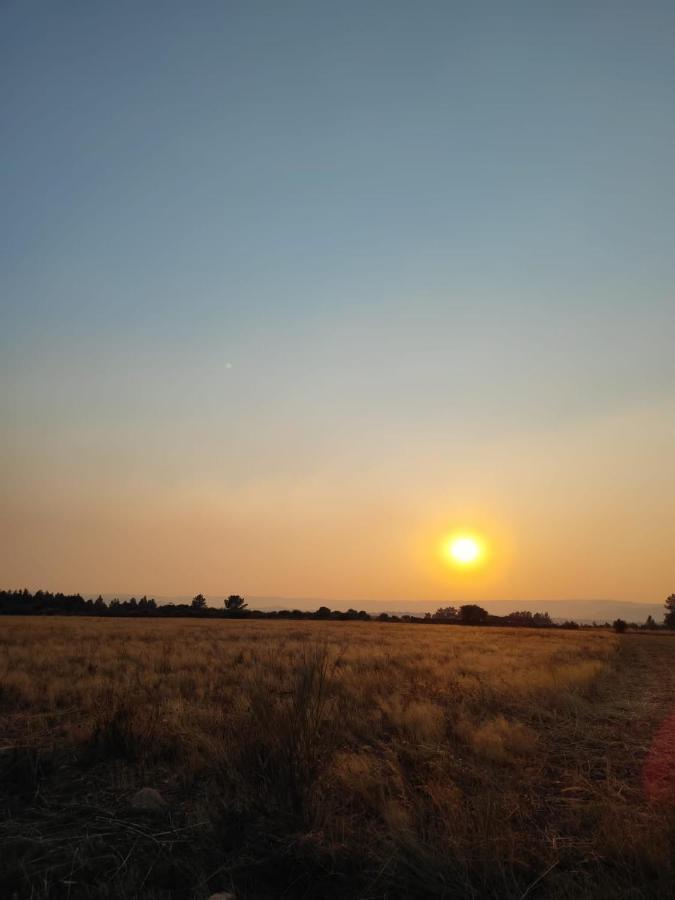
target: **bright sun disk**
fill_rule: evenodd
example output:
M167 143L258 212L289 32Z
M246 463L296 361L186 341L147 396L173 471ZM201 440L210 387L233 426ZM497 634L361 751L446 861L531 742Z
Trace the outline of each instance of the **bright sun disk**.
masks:
M482 547L479 540L469 535L457 535L448 539L445 548L445 554L452 563L456 565L465 567L474 565L479 562L482 554Z

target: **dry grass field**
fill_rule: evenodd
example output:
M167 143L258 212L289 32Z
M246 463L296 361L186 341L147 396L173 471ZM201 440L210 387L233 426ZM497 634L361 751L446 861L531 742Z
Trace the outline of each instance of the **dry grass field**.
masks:
M662 634L616 636L610 632L490 629L375 623L125 620L7 617L0 626L0 894L4 897L205 898L217 890L234 892L237 898L582 897L670 897L675 874L672 763L667 741L649 749L675 698L675 638ZM136 809L135 794L145 786L158 790L167 805L153 810Z

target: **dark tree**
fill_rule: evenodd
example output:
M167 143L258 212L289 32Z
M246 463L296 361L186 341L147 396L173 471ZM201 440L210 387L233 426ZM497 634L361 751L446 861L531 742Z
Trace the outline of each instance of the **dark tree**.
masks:
M480 606L473 604L467 604L460 607L460 619L463 624L477 625L486 624L489 616L488 612Z
M627 623L625 620L618 618L613 623L613 627L616 632L621 634L625 632L627 628Z
M232 611L240 611L244 609L247 605L243 597L236 595L230 595L224 602L225 609Z
M453 606L439 608L433 615L433 619L443 619L441 620L451 619L449 620L457 619L459 616L457 608Z
M200 593L195 596L192 601L191 606L192 609L201 611L206 609L207 603L206 598Z
M666 612L664 620L664 625L670 629L675 629L675 594L671 594L667 599L665 603L666 608Z

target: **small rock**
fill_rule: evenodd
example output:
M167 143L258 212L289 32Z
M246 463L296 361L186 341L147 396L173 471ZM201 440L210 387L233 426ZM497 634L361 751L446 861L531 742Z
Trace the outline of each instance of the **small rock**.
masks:
M137 792L131 799L131 805L133 809L158 814L163 814L167 812L168 808L168 804L157 790L149 787L144 787Z

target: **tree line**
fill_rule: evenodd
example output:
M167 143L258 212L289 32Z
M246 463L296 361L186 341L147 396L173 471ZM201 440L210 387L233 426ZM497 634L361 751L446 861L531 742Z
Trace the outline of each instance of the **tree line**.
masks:
M101 596L86 599L80 594L53 593L40 590L32 593L26 589L0 591L0 615L83 615L107 617L174 617L349 620L419 623L546 628L579 628L578 622L570 621L555 624L547 612L516 611L504 616L493 615L477 604L442 607L432 614L428 612L418 616L382 613L373 616L364 610L333 610L325 605L313 611L295 609L270 611L251 610L242 596L234 594L224 599L219 607L209 606L203 594L197 594L190 603L172 603L158 604L155 599L145 596L123 600L116 598L107 601ZM624 631L631 627L654 630L661 628L675 629L675 593L666 600L666 612L663 625L659 625L650 615L642 626L619 619L612 624L616 631ZM610 627L608 623L602 623L597 627Z
M644 623L639 625L634 622L630 623L620 618L613 621L612 626L617 633L623 633L630 629L631 630L639 629L644 630L658 630L662 629L675 630L675 594L671 594L665 601L665 612L663 624L659 625L650 614Z

